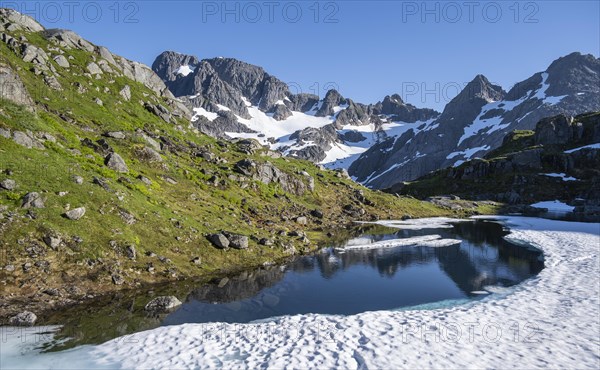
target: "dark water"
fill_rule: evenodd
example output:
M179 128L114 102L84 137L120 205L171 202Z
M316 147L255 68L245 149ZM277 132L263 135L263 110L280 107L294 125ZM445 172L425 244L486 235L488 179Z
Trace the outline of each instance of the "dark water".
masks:
M353 314L372 310L393 309L456 299L475 299L483 296L479 293L487 286L512 286L536 274L543 268L543 259L540 251L506 242L502 237L506 233L501 225L490 221L456 223L453 228L414 230L379 229L375 235L365 235L342 244L361 244L383 240L437 234L444 238L461 239L461 243L452 246L435 248L416 245L394 248L359 250L342 250L333 246L316 255L299 258L287 265L247 272L224 281L218 281L194 289L181 307L164 318L161 325L214 322L245 322L282 315L311 313L334 314Z
M459 223L450 229L400 230L370 225L362 225L352 229L336 230L336 237L339 241L328 246L322 253L298 258L284 266L273 266L245 272L236 276L230 276L226 284L219 286L220 279L210 283L190 280L127 292L118 292L89 303L58 311L44 319L47 324L61 325L60 331L46 349L52 352L85 344L98 344L114 338L164 325L211 322L244 322L283 315L308 313L351 314L372 310L393 309L418 305L454 302L449 300L474 300L483 296L473 293L487 286L512 286L536 274L543 268L542 253L535 249L511 244L501 239L506 233L500 224L483 221ZM341 251L337 249L347 244L437 234L445 238L460 239L461 243L447 247L431 248L417 245L388 249ZM162 295L174 295L185 303L171 314L148 315L143 308L153 298Z

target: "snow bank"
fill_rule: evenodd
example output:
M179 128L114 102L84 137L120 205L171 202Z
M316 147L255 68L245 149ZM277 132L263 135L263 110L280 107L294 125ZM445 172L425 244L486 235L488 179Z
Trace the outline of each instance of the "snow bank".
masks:
M393 248L416 245L430 247L442 247L457 244L461 242L461 240L453 239L444 239L439 235L435 234L433 235L419 236L406 238L390 239L376 242L356 243L338 249L344 250L371 249L378 249Z
M459 219L440 217L435 218L427 218L403 220L385 220L373 222L356 222L358 223L371 224L375 224L393 228L415 230L438 228L453 228L452 223L461 222L468 222L473 220L463 219Z
M35 360L44 367L58 366L54 359L61 358L60 367L76 366L76 358L83 358L95 367L152 368L345 368L353 369L434 368L600 368L599 346L600 318L600 302L598 288L600 284L600 224L576 223L520 217L497 217L511 228L509 239L529 243L544 250L546 267L539 275L520 284L463 305L448 307L433 305L437 309L368 312L352 316L300 315L247 324L191 324L163 327L112 340L101 345L60 353L39 355ZM26 358L5 357L3 351L2 364L4 368L31 366Z

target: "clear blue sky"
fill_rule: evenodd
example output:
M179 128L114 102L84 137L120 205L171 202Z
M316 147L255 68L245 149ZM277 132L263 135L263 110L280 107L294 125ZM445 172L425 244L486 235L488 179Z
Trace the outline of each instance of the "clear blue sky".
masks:
M172 50L207 58L218 56L234 57L264 67L268 72L293 85L293 89L314 93L317 86L321 95L328 86L337 86L343 95L365 103L376 102L387 94L400 93L408 102L441 110L446 102L458 92L458 88L480 73L507 89L513 84L547 67L552 60L574 51L600 56L600 1L498 1L494 2L376 1L309 1L284 2L274 1L122 1L70 2L64 1L0 1L0 5L14 7L39 19L46 26L72 29L94 43L106 46L115 53L150 65L161 51Z

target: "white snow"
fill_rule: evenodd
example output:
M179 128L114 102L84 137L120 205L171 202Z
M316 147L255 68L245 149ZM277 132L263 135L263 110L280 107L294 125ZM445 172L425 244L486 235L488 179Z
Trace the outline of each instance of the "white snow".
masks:
M500 101L491 102L483 106L480 113L470 125L464 128L464 132L458 142L457 146L459 146L464 140L477 134L484 129L484 133L489 134L495 131L506 128L510 123L510 122L502 124L503 119L501 115L513 109L525 101L526 97L520 99L515 101L500 100ZM500 110L497 116L484 119L482 117L492 110Z
M462 151L459 151L451 153L445 158L447 159L451 159L457 156L462 155L465 159L469 159L476 153L480 151L485 151L490 149L490 145L486 145L482 146L473 148L469 148Z
M410 230L418 230L438 228L453 228L452 223L461 222L468 222L473 220L465 219L459 219L451 218L438 217L434 218L424 218L404 220L384 220L372 222L356 222L363 224L375 224L387 227Z
M430 305L430 309L412 309L369 312L349 316L312 314L288 316L246 324L190 324L162 327L115 339L97 346L86 346L63 352L43 354L30 351L23 337L10 332L10 328L3 328L1 354L3 368L270 368L373 369L406 368L584 368L597 369L600 364L599 350L600 314L600 250L600 224L569 222L520 217L485 217L503 221L511 230L506 239L532 245L544 250L545 268L540 274L513 287L497 289L480 300L460 305L438 303Z
M233 137L251 137L257 140L262 144L271 146L272 150L286 145L281 142L287 142L287 145L294 143L284 139L295 132L309 127L316 128L320 128L333 122L332 117L317 117L299 112L292 112L292 116L282 121L278 121L261 111L258 107L249 105L249 101L245 99L251 119L245 119L238 116L238 121L257 133L255 134L247 134L241 135L240 133L226 132L227 135ZM280 139L280 143L272 145L266 140L270 138Z
M459 140L457 146L461 144L466 139L480 133L488 135L495 131L503 129L509 126L511 122L502 123L503 119L501 115L513 109L529 99L536 99L541 100L542 104L553 105L560 103L567 95L559 96L547 96L547 89L551 86L547 83L548 73L544 71L541 75L542 78L541 85L536 91L529 91L520 99L513 101L504 100L491 102L482 107L481 112L470 125L464 128L464 133ZM481 118L491 110L502 110L495 116L484 119ZM517 121L520 121L531 112L517 119Z
M217 113L210 112L205 109L200 107L201 108L193 108L194 113L195 113L191 121L194 122L198 120L199 116L203 116L209 120L211 122L218 117Z
M176 71L175 74L178 74L183 76L187 76L192 73L194 72L194 68L193 68L189 65L182 65L184 66L180 66Z
M580 147L565 151L564 153L568 153L567 154L575 152L580 150L587 149L600 149L600 143L594 143L596 144L592 144Z
M431 247L442 247L457 244L461 242L460 240L452 239L443 239L440 235L434 234L432 235L418 236L406 238L390 239L376 242L354 243L338 249L347 250L381 249L382 249L416 245Z
M572 212L575 208L575 207L567 205L566 203L560 202L559 200L555 200L553 201L544 201L533 204L531 204L532 207L541 208L546 208L549 210L547 211L556 212Z
M549 173L543 174L543 173L539 175L544 175L544 176L560 178L563 180L561 181L577 181L578 179L568 176L564 173Z
M546 82L549 75L547 72L543 72L541 76L542 76L541 86L531 98L535 98L541 100L543 104L552 105L558 104L560 101L568 95L558 96L548 96L546 92L550 85Z

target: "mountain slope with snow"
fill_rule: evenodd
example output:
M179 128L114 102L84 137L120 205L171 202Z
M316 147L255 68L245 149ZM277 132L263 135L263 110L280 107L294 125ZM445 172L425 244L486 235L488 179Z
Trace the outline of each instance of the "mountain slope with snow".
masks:
M499 86L491 84L485 76L478 75L447 105L441 114L430 109L420 109L404 102L399 95L386 96L380 103L365 105L344 97L333 89L322 98L309 94L292 94L285 83L258 67L230 58L197 59L197 57L164 51L154 62L153 69L165 82L173 94L181 99L196 113L191 122L203 132L219 138L252 138L288 156L309 160L333 168L346 168L354 180L373 188L385 188L401 181L409 181L441 168L459 165L470 159L479 157L499 146L507 133L516 129L532 129L540 119L559 114L575 115L600 109L600 58L573 53L555 61L545 70L517 84L507 92Z
M252 138L286 155L310 160L332 168L347 167L366 150L385 138L398 135L411 127L418 128L440 114L430 109L419 109L403 102L399 95L387 96L378 104L365 105L345 98L335 90L331 90L321 99L313 94L292 94L286 84L265 72L262 68L229 58L219 58L200 60L196 57L165 51L154 62L153 69L165 82L174 95L186 102L196 112L191 122L202 131L210 135L223 138Z
M444 111L434 123L435 129L418 132L408 132L398 139L389 139L379 143L368 150L350 166L349 171L353 178L372 188L385 188L400 182L413 180L437 169L459 165L468 160L479 157L501 145L503 137L511 131L533 129L540 119L560 114L573 115L600 110L600 59L593 56L574 53L554 61L546 70L518 83L507 94L498 86L493 86L484 76L478 76L466 86L464 90L445 107Z

